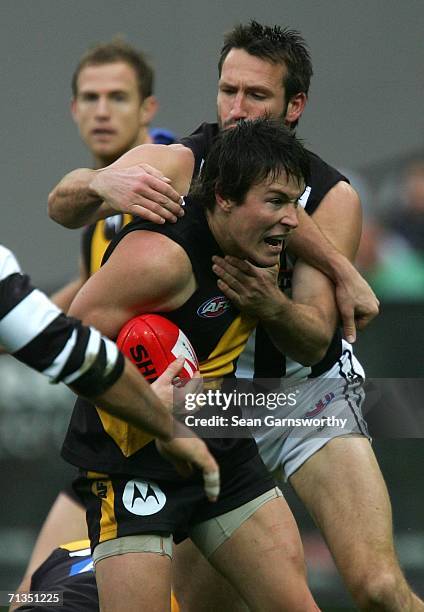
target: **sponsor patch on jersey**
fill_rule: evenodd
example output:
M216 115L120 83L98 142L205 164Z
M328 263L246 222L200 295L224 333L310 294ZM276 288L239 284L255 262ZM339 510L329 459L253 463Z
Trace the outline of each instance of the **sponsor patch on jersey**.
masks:
M147 516L158 513L166 504L166 496L156 483L139 480L131 480L126 485L123 494L122 500L125 507L130 513L141 516Z
M198 316L205 318L214 318L219 316L223 314L227 311L230 306L230 302L226 297L221 295L211 298L205 302L198 308L197 312Z

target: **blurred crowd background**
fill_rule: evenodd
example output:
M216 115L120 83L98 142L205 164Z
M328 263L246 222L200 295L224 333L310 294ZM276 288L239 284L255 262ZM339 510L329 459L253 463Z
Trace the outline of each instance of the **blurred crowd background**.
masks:
M424 92L424 4L419 0L319 0L268 0L265 7L251 0L208 3L204 0L157 0L153 2L126 0L122 2L45 0L2 0L0 62L2 78L1 115L1 242L13 249L34 281L49 293L76 274L80 233L60 228L46 217L47 192L68 169L91 164L69 116L70 78L78 59L88 46L119 34L149 54L156 71L156 92L161 105L155 123L183 137L205 120L214 121L218 54L224 32L238 22L254 18L264 23L280 23L300 30L310 45L314 67L310 101L298 130L306 145L348 176L361 197L364 211L362 240L356 265L381 299L381 315L358 339L356 350L370 378L386 379L393 412L402 421L412 395L416 406L424 404L422 386L414 387L412 379L423 379L424 313L424 115L422 111ZM2 489L0 511L0 591L15 587L21 574L38 529L69 468L59 458L59 450L72 405L72 394L65 388L53 386L3 355L0 359L0 475ZM376 435L375 448L391 493L399 553L405 570L418 591L424 595L424 497L422 477L424 446L420 427L410 426L408 438L399 439L394 428L388 437ZM286 493L300 523L307 554L311 585L325 611L350 604L322 540L288 488ZM405 386L390 392L390 379L405 379Z
M404 158L387 161L377 165L361 168L359 172L346 172L354 186L360 194L363 205L363 232L356 265L374 289L382 301L424 301L424 152L417 151Z

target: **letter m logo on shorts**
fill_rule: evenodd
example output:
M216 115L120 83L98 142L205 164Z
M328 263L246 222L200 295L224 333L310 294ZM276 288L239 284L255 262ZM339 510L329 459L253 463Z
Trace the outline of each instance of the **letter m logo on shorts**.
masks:
M128 512L141 516L146 516L155 514L161 510L166 504L166 496L157 484L153 482L147 482L139 480L131 480L126 485L123 494L122 500L124 506Z

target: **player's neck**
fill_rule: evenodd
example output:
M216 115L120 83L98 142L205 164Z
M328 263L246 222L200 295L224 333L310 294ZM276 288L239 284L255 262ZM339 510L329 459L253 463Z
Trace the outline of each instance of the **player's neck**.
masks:
M94 156L93 161L93 168L98 169L106 167L114 162L126 152L126 151L122 151L117 154L112 156ZM152 144L153 142L149 132L148 127L140 129L137 137L128 148L127 150L129 150L139 145L146 144Z
M136 141L133 145L133 147L136 146L143 144L152 144L153 142L152 138L149 131L149 126L143 126L140 130Z
M234 244L228 233L227 224L227 220L224 214L220 213L216 208L212 211L208 210L206 212L206 218L211 232L215 240L224 254L240 257L240 253L234 248Z

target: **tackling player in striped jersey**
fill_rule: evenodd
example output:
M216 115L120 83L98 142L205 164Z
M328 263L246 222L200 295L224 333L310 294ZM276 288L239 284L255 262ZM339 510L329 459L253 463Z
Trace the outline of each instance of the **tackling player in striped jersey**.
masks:
M15 257L11 251L0 244L0 342L13 356L27 365L49 377L53 383L63 382L78 394L94 399L112 414L149 432L159 439L157 447L178 464L187 461L203 470L210 486L205 488L209 498L215 500L219 492L218 466L203 441L195 437L173 438L176 432L182 433L181 425L174 422L170 412L160 399L172 403L172 381L184 363L181 358L172 363L161 377L152 385L159 394L161 399L153 391L135 367L125 358L112 341L103 336L95 328L83 326L80 321L66 316L50 301L44 293L32 286L29 277L23 274Z

